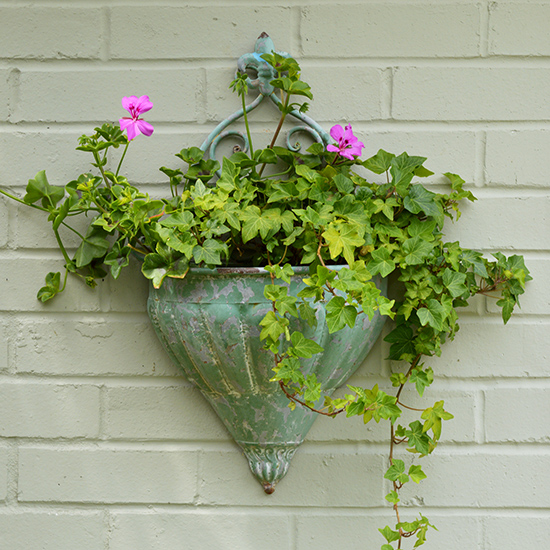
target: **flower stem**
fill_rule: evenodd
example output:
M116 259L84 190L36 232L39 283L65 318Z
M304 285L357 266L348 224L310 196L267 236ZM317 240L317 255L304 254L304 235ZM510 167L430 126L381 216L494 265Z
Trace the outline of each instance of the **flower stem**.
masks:
M242 100L243 116L249 144L249 149L250 157L253 158L254 154L253 146L247 114L245 98L244 92L241 96Z
M126 145L116 170L115 177L117 177L126 153L129 146L130 141L129 140L126 144Z

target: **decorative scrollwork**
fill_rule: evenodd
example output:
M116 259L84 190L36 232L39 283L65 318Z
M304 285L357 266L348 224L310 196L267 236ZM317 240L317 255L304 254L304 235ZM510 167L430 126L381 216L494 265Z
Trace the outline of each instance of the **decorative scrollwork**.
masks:
M321 135L313 128L309 126L297 126L288 131L286 141L286 145L288 149L294 152L299 152L303 146L301 144L298 140L294 143L291 142L291 138L295 133L302 132L309 134L315 142L324 144L325 143Z
M278 110L281 102L270 82L277 77L276 71L261 58L261 54L275 52L273 41L266 33L262 33L256 42L255 51L241 56L237 63L237 70L241 72L256 71L257 78L247 77L248 89L259 90L258 96L243 109L239 109L219 124L204 141L200 148L204 151L208 150L210 158L216 159L216 148L220 141L229 136L237 136L242 140L244 145L241 150L247 152L250 146L244 132L233 130L224 130L244 115L245 109L247 114L257 108L267 97L276 105ZM289 150L296 152L301 150L301 143L291 144L290 138L297 132L306 132L317 142L326 145L332 141L330 135L313 119L297 110L293 110L290 114L305 124L291 129L288 133L286 143ZM291 57L285 52L276 52L285 57Z

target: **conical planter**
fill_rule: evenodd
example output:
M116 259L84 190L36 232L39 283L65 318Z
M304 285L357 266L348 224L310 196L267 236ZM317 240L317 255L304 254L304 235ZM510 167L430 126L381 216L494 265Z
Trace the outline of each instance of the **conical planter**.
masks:
M189 380L196 384L247 456L251 470L268 493L272 493L275 485L286 474L292 457L318 415L300 406L293 410L288 407L289 401L277 383L270 380L274 363L273 355L261 347L259 322L272 307L272 303L263 296L264 285L271 284L270 275L262 268L221 268L213 270L198 268L190 270L184 280L166 278L160 289L151 288L148 303L148 312L158 337L175 363L182 368ZM346 328L330 335L325 320L324 303L314 304L318 323L314 329L300 319L291 319L291 330L298 330L321 345L325 350L322 354L302 361L304 373L315 373L325 392L329 394L345 382L360 366L380 334L384 321L378 313L370 322L366 316L359 317L355 329ZM290 292L295 296L308 274L308 267L298 267L290 285ZM385 280L378 285L385 293Z

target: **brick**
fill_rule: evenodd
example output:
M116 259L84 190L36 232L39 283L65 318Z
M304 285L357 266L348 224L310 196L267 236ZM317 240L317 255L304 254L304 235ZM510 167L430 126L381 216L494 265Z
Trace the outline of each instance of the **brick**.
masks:
M550 235L550 198L536 195L501 196L501 197L486 196L481 192L474 190L474 194L479 198L475 203L464 203L461 208L463 214L457 223L448 222L445 227L446 241L451 242L458 240L464 248L509 251L510 254L517 250L521 251L546 249L548 245L548 235Z
M410 482L402 489L402 500L405 505L420 502L429 507L445 507L546 508L548 504L548 497L546 488L550 482L550 455L542 453L524 454L509 454L506 449L464 454L448 450L443 455L443 449L438 449L422 467L428 477L417 486ZM535 477L532 472L538 472Z
M8 475L8 449L0 447L0 501L4 501L7 497Z
M476 411L480 408L474 392L455 390L451 391L445 389L444 385L436 380L434 385L425 390L423 397L419 396L413 385L407 386L401 397L402 402L412 407L424 409L433 405L435 401L444 400L444 409L454 415L453 419L443 422L441 443L456 442L471 442L475 440L476 428ZM399 419L398 423L405 426L416 420L420 420L420 413L404 409L403 414Z
M550 344L547 337L549 328L547 324L512 319L506 326L496 318L491 320L475 319L459 319L460 329L454 341L444 344L441 357L429 359L428 363L434 370L436 377L478 378L497 377L548 377L548 359L550 355Z
M100 124L107 121L116 122L128 113L121 107L121 97L132 95L148 95L155 106L143 118L152 123L158 122L197 121L197 91L201 70L179 68L175 70L153 69L122 70L38 71L22 71L20 78L19 102L13 117L15 122L26 121L61 122L82 121Z
M229 84L234 78L236 67L231 66L227 67L215 67L206 69L206 83L204 91L206 102L205 116L206 120L212 122L210 130L214 129L216 124L224 120L236 111L242 108L241 98L229 88ZM280 111L269 99L265 99L256 109L247 114L253 135L253 144L257 147L265 147L260 140L263 134L263 141L269 142L275 129L280 116ZM229 128L246 132L242 116L237 122ZM257 98L257 91L251 89L246 98L246 103L250 104ZM253 130L259 126L263 128L254 135ZM204 133L204 139L209 135L210 131ZM302 77L307 80L305 73Z
M235 505L244 501L251 506L296 506L319 507L380 506L383 501L381 472L385 463L385 457L371 453L313 452L305 443L295 454L286 476L279 484L274 493L267 498L260 484L250 472L246 458L237 450L230 452L219 451L203 452L201 456L201 474L199 486L199 502L204 505Z
M311 57L444 57L473 57L479 55L479 11L476 5L458 4L439 5L426 3L410 5L396 4L355 2L349 4L311 5L302 9L301 26L302 46L304 55ZM450 26L453 30L453 40L448 40L448 30ZM391 33L391 29L400 29Z
M0 311L45 311L52 312L71 311L99 311L100 289L91 289L82 282L73 278L67 283L67 292L63 293L50 302L44 304L36 298L36 293L44 284L44 278L48 272L63 271L63 260L51 259L31 259L27 258L11 259L1 258L0 263L0 295L3 299L0 303Z
M291 9L283 6L251 7L244 13L241 7L219 5L214 8L209 6L202 7L182 6L155 6L155 8L135 6L120 6L111 8L111 28L118 30L111 35L111 58L146 59L237 58L245 53L253 51L257 36L265 29L269 30L270 35L277 50L287 50L291 37ZM197 29L208 29L208 32L197 32Z
M418 179L420 183L425 184L429 183L449 185L448 179L441 174L447 172L458 173L466 182L474 182L476 165L475 158L475 136L474 132L448 131L421 131L417 130L408 132L403 130L381 131L372 131L367 128L362 133L361 138L365 145L361 159L366 159L376 154L379 149L383 149L394 154L398 155L405 151L410 155L428 157L424 165L435 173L431 177ZM369 181L385 182L385 174L377 175L367 171Z
M550 70L545 68L461 67L402 67L395 70L393 91L392 116L400 120L435 120L494 121L529 120L538 121L550 119L550 105L545 100L545 93L550 84Z
M548 35L546 23L550 17L550 6L542 2L530 3L511 3L494 2L489 5L490 12L489 27L489 53L493 55L508 55L545 56L550 54L550 39Z
M98 387L82 385L41 384L13 383L7 382L0 384L0 416L2 420L0 427L0 436L7 437L29 437L48 438L63 437L67 438L82 437L97 437L99 433L99 413L100 399Z
M10 110L10 104L13 99L11 96L9 81L10 70L0 69L0 121L7 121L9 116Z
M89 8L61 8L27 6L23 7L0 7L0 50L4 58L37 58L41 59L54 58L98 58L100 54L102 36L100 31L101 25L102 10Z
M11 245L18 248L29 248L54 249L61 261L63 257L52 229L52 224L48 220L48 214L18 203L8 205L12 211ZM67 250L76 250L82 241L76 234L64 226L60 226L59 233L63 243ZM91 217L80 216L70 218L66 221L70 226L84 235L91 221ZM17 196L24 197L24 191Z
M105 531L102 512L69 513L56 511L27 511L11 512L6 511L0 514L0 530L2 534L2 543L6 549L27 548L39 548L43 550L73 550L77 548L81 550L104 550Z
M106 438L152 440L158 439L201 440L231 440L222 423L198 389L183 386L179 387L165 387L117 387L109 388L106 395L105 434Z
M550 315L550 288L548 284L548 275L550 267L550 263L547 259L527 257L525 261L526 266L529 270L533 280L527 283L525 294L520 297L521 308L513 310L522 315L526 314L531 315ZM500 316L500 309L494 300L487 301L487 310L492 313L498 313ZM533 341L529 334L527 337L531 345ZM544 344L541 344L545 353L546 351ZM536 231L544 231L544 229L536 229ZM547 231L546 235L550 234Z
M322 67L316 66L309 66L305 61L302 65L302 74L304 79L311 87L314 96L314 100L307 114L323 126L328 131L333 124L338 123L343 124L380 119L382 115L382 94L381 90L382 70L373 67L336 63L324 63ZM345 87L339 85L337 99L335 99L335 83L345 83Z
M513 550L517 545L518 539L521 539L522 543L527 548L544 548L550 536L550 525L547 515L536 516L536 517L509 515L485 517L483 521L485 532L486 550Z
M97 449L67 449L21 448L19 464L19 502L79 502L132 503L167 503L188 504L193 501L196 492L197 456L195 452L177 451L132 451Z
M41 131L21 131L0 133L0 162L3 167L2 186L22 187L13 193L20 196L24 194L28 180L32 178L41 170L45 170L50 183L54 185L64 185L82 173L89 172L92 168L89 161L93 159L92 154L74 150L78 145L78 138L84 132L59 132L45 129ZM91 125L89 134L94 131Z
M110 278L105 282L108 289L108 297L109 309L113 311L134 312L144 313L147 309L147 300L149 292L149 280L145 278L141 272L141 264L136 258L132 258L129 266L123 270L117 280Z
M492 442L550 442L550 434L547 429L550 422L550 388L521 387L511 389L493 388L485 392L485 406L486 440Z
M252 550L257 548L260 540L262 550L293 550L290 519L286 514L276 516L250 512L242 513L233 513L215 510L209 510L206 514L186 511L182 512L144 513L121 512L114 514L110 543L110 548L117 550L127 548L134 550L161 550L181 547L183 532L187 547L200 549L213 548L221 550Z
M548 188L550 183L544 164L542 161L550 147L550 131L545 129L530 130L491 131L487 132L486 151L486 176L489 185L512 187L532 186Z
M112 319L108 316L97 318L77 319L57 319L55 323L48 317L32 318L19 321L14 328L15 356L14 361L17 372L46 375L60 375L64 374L90 376L114 375L119 376L142 375L175 376L180 373L171 362L157 338L147 317L144 315L140 318L130 317L126 320Z
M372 513L364 515L347 512L343 516L331 514L330 515L305 512L297 517L297 543L296 550L314 550L333 547L365 548L365 541L372 540L378 542L383 542L377 530L387 524L391 524L393 520L392 512L389 507L386 514L373 516ZM481 547L481 522L477 518L465 516L446 516L429 512L427 515L431 523L437 527L438 531L430 529L427 535L427 548L448 548L449 541L460 540L460 548L476 548ZM419 515L413 510L401 511L403 521L408 521Z

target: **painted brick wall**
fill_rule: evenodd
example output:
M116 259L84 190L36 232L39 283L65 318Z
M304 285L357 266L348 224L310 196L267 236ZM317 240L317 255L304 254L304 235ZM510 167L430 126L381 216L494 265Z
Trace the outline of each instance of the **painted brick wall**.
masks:
M444 441L434 456L424 460L429 479L404 497L440 527L430 537L427 549L470 550L546 549L550 535L550 202L548 164L550 145L550 1L486 1L256 0L151 0L0 0L0 184L22 194L28 179L45 167L52 183L63 184L85 168L86 155L74 151L77 137L99 122L121 117L121 96L149 94L155 105L147 119L155 125L154 137L134 142L126 163L130 178L154 191L164 179L155 167L168 164L181 147L200 143L218 121L236 109L236 98L227 90L238 56L251 50L259 33L267 30L278 48L297 56L317 98L311 113L323 126L352 121L370 156L380 148L428 156L431 170L460 172L480 200L465 209L461 225L449 228L449 237L488 254L497 249L524 254L533 276L520 313L503 328L494 305L480 298L461 315L461 332L432 363L438 378L431 396L443 396L456 419L445 426ZM92 291L71 280L69 293L44 306L34 298L46 272L62 267L53 236L41 216L0 199L0 550L50 550L251 549L304 550L323 548L377 549L383 541L375 529L392 519L380 473L386 461L386 429L352 421L319 419L274 495L264 496L241 454L197 391L181 376L158 345L145 312L147 285L134 265L118 282L109 281ZM379 342L353 382L371 386L389 373L385 344ZM267 109L253 118L258 137L273 113ZM429 184L437 187L444 179L435 175Z

